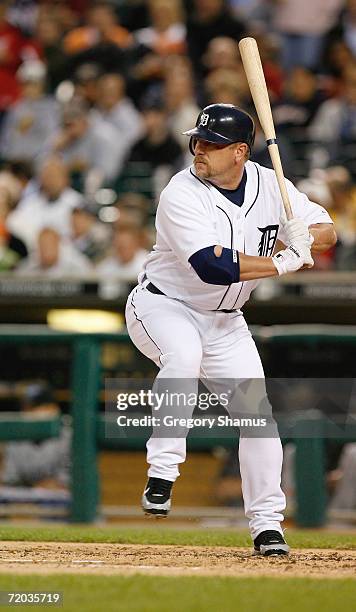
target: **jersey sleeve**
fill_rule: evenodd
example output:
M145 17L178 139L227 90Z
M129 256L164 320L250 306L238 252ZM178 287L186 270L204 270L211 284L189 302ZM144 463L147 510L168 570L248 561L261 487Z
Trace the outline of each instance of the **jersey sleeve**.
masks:
M327 211L321 206L313 202L304 194L297 189L290 181L286 181L287 185L287 188L290 199L292 210L294 216L303 219L309 226L313 224L324 223L328 223L332 224L333 222ZM286 239L283 229L280 229L278 235L278 239L285 243Z
M189 258L199 250L219 243L214 218L208 204L195 192L187 187L179 188L175 194L172 186L162 192L156 217L157 240L160 235L165 242L185 267L190 268Z

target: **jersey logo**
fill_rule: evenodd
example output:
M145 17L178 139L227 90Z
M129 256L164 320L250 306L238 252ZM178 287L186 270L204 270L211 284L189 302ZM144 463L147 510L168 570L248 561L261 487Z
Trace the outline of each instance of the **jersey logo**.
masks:
M263 256L268 257L272 255L276 243L279 225L270 225L263 228L257 228L262 234L258 247L258 252L259 256Z
M203 127L207 126L207 125L209 121L209 115L205 113L204 112L201 116L199 126L203 126Z

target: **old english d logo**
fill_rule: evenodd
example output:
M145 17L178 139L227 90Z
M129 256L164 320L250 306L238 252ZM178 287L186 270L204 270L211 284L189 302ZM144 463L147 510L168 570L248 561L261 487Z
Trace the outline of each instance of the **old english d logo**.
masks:
M209 119L209 115L207 113L203 113L201 116L199 125L204 127L207 126Z
M258 252L259 256L265 256L267 257L272 255L276 241L279 227L278 223L277 225L270 225L263 228L257 228L262 234L259 244L258 248Z

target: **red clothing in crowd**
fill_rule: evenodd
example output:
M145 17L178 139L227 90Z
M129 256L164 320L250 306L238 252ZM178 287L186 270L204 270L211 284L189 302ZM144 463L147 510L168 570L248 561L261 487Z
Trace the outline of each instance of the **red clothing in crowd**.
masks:
M23 60L27 59L38 58L41 54L38 46L30 40L25 38L19 29L5 21L0 24L0 81L1 85L0 90L0 111L5 110L19 98L20 94L20 89L16 77L16 72Z

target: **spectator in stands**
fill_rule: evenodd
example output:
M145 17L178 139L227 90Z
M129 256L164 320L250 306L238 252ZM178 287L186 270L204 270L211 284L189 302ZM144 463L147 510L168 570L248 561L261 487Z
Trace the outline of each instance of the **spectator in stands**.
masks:
M353 163L355 159L356 122L356 65L355 63L344 71L344 93L337 98L326 100L320 107L313 121L310 126L309 132L311 139L323 145L326 156L325 160L334 163L344 164L349 167L353 175L356 176L356 169Z
M9 23L7 17L10 4L10 0L1 0L0 5L0 81L1 85L0 96L0 120L4 111L12 104L16 102L20 95L20 89L16 77L16 73L24 57L25 43L26 42L20 30L16 27ZM32 54L32 57L38 57L37 50L28 48L28 52Z
M327 41L328 45L334 41L343 41L353 56L354 58L356 55L356 0L346 0L346 5L343 11L341 11L338 22L330 32Z
M124 49L130 46L133 40L131 34L126 29L119 25L117 15L114 7L111 2L97 1L92 3L87 13L86 25L74 29L67 34L64 39L63 44L64 51L68 54L75 54L101 44L109 43Z
M151 21L151 25L135 32L135 41L157 56L164 56L172 54L181 54L185 52L186 48L186 29L183 18L183 10L181 0L148 0L149 12Z
M142 246L150 251L155 241L155 236L151 239L150 231L154 229L154 221L155 209L154 202L146 197L142 194L135 192L127 192L120 195L115 204L116 212L116 217L113 221L116 226L134 225L142 229L143 237Z
M252 25L260 30L267 31L270 27L271 20L274 2L271 2L263 0L228 0L228 4L235 15L245 23Z
M151 17L150 25L134 32L136 44L134 50L134 65L132 70L129 90L132 97L139 105L141 99L152 86L160 87L165 77L166 69L166 60L177 55L183 56L186 46L186 29L183 21L182 0L151 0L148 4Z
M188 59L182 56L173 56L167 59L165 70L164 95L165 105L168 111L169 123L173 135L179 144L185 152L185 157L188 164L191 163L191 156L188 139L183 134L195 121L200 109L197 104L195 99L194 84L191 65Z
M343 74L346 68L353 65L354 61L354 57L347 45L341 40L335 40L325 44L325 53L320 68L322 75L323 88L324 88L326 96L331 98L340 96L343 92Z
M313 69L317 67L322 55L324 39L327 33L335 23L345 0L332 0L328 2L324 0L298 0L285 0L277 3L274 13L273 26L280 36L282 45L282 65L287 72L296 65L300 65Z
M208 75L204 82L204 84L206 95L206 104L217 103L221 103L232 104L236 106L243 106L244 84L244 80L241 81L239 74L230 69L225 69L221 68L213 71Z
M69 236L71 229L71 212L74 207L81 204L83 196L69 186L69 178L67 169L64 163L57 157L51 157L42 166L39 173L39 192L32 193L22 200L21 205L10 214L8 221L9 228L24 241L30 250L34 248L37 241L38 234L43 227L53 227L62 236Z
M326 443L326 483L328 491L328 510L352 511L356 511L356 443L341 444L327 438ZM282 484L289 504L295 502L295 445L289 442L284 448L284 456L282 476Z
M53 278L67 278L84 276L90 274L93 269L88 259L82 253L78 252L72 244L61 237L61 235L54 229L50 227L43 227L39 233L35 250L31 253L27 259L23 261L17 269L17 272L22 276L35 276Z
M59 22L55 17L52 11L39 11L36 27L36 38L42 49L43 57L47 67L47 88L50 92L54 92L59 83L67 78L68 74L68 60L62 49L62 30Z
M7 11L7 16L11 24L17 27L27 36L32 36L34 33L35 26L38 8L38 2L35 0L12 0Z
M286 80L284 88L284 95L280 101L276 103L273 110L273 114L278 136L283 135L288 142L298 162L292 170L292 176L307 175L309 170L309 158L308 154L310 145L308 129L321 105L325 100L325 93L319 89L316 75L310 70L301 66L296 66L289 74Z
M9 160L20 159L33 161L42 152L43 144L53 132L57 130L59 119L59 111L57 102L50 96L45 95L46 67L40 60L28 60L21 65L17 73L21 85L22 93L21 99L10 108L4 121L0 137L0 150L2 157Z
M31 161L19 159L17 160L8 161L5 166L8 171L18 182L20 190L19 195L15 203L19 208L23 200L24 202L27 198L27 197L39 191L38 183L34 175L33 165L32 165Z
M88 258L91 262L96 263L100 261L106 253L110 244L111 234L111 230L109 226L100 222L92 211L85 206L84 204L75 206L72 211L71 220L71 227L72 231L71 236L72 243L77 250Z
M167 112L161 99L152 97L146 99L144 103L143 114L145 130L145 136L134 145L128 158L127 166L133 163L145 163L151 167L153 179L155 186L154 191L157 196L174 173L182 166L182 150L178 143L169 130Z
M0 179L0 272L8 272L15 269L21 260L27 257L28 253L27 249L23 241L15 235L10 232L7 226L7 218L14 204L13 196L10 189L7 188L7 183Z
M118 74L105 74L98 80L98 94L96 112L94 116L96 120L105 122L109 125L115 135L115 148L112 149L111 154L115 159L117 175L121 173L122 167L129 151L142 134L144 129L142 117L131 101L126 95L124 78Z
M102 75L102 70L98 63L92 62L88 62L80 65L76 70L74 74L75 91L75 95L79 98L83 99L91 109L98 103L98 83L99 79Z
M44 489L57 489L67 490L70 482L70 451L71 431L68 426L63 426L59 437L38 442L28 441L19 441L7 443L4 450L4 459L1 480L4 485L19 487L36 487ZM54 400L52 391L46 384L38 383L26 386L21 403L21 409L26 415L30 415L34 418L54 418L60 416L60 407ZM11 502L10 490L0 489L0 497L6 497ZM26 499L26 491L23 489L23 498ZM46 500L46 495L43 491L42 499ZM14 492L14 501L18 498ZM31 500L30 494L27 501Z
M86 104L82 100L74 99L64 107L62 117L62 125L58 132L51 138L48 144L49 151L58 155L62 158L72 176L76 174L82 178L84 191L91 194L105 181L113 180L116 176L117 162L115 154L117 143L117 134L108 124L98 122L93 119Z
M142 228L134 222L123 223L123 216L115 228L112 246L112 252L101 262L95 267L100 281L100 295L105 298L114 298L127 289L127 284L134 284L137 280L138 275L141 271L148 252L143 246L143 238L144 234Z
M271 158L267 149L265 137L261 129L258 121L255 122L256 127L255 140L251 156L251 160L269 168L272 168ZM284 171L286 177L290 179L294 177L293 173L295 161L294 152L288 140L281 134L278 138L279 149Z
M120 222L116 227L114 231L111 254L96 266L96 270L100 275L120 277L124 281L135 281L142 267L148 252L142 248L143 234L142 228L133 223L125 223Z
M204 65L208 72L221 68L230 69L240 73L243 69L238 48L234 39L226 36L217 36L209 41L203 60Z
M231 12L227 6L225 0L194 0L194 8L193 15L188 17L187 26L187 32L188 52L193 64L196 73L200 76L203 72L203 57L211 40L216 37L223 36L229 37L237 41L242 38L245 32L244 26Z
M318 89L316 76L310 69L300 66L296 66L289 74L285 83L285 91L282 100L274 106L274 118L276 127L280 133L283 133L292 138L296 137L300 140L307 140L308 136L305 128L309 126L321 104L325 99L323 92Z
M356 473L356 443L348 443L343 446L337 468L329 473L328 481L332 486L332 493L329 506L330 510L341 510L356 511L356 481L355 477Z
M351 175L345 167L339 166L334 166L326 169L322 176L326 186L330 195L330 203L328 210L333 220L338 232L338 242L335 254L335 265L337 269L346 270L356 270L356 192L353 184Z

